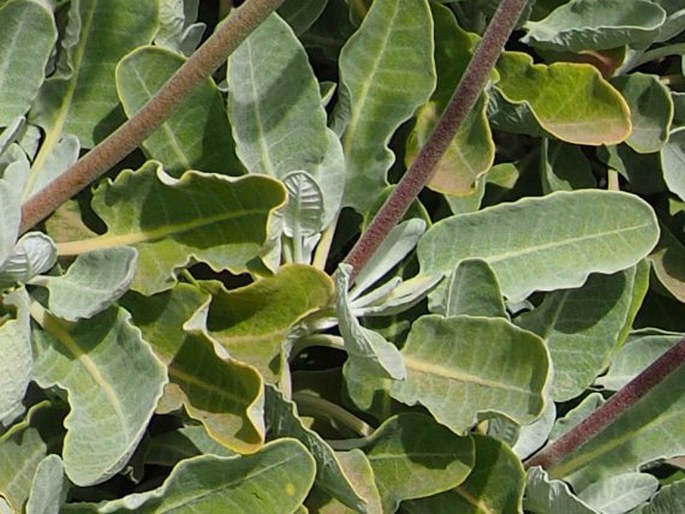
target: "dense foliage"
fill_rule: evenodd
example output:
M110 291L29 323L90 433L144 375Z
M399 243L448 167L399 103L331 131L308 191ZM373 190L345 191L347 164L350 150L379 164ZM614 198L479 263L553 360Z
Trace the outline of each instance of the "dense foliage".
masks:
M685 369L671 357L655 381L645 368L685 337L685 83L680 58L685 46L685 0L529 0L485 88L439 162L426 189L360 270L346 264L346 255L423 148L500 2L492 0L287 0L233 52L219 70L184 97L168 119L122 162L27 232L21 211L39 191L51 193L56 179L142 108L229 13L231 3L183 0L0 0L0 512L59 512L434 513L685 513L685 476L678 457L685 455ZM545 454L565 433L581 443ZM598 408L611 423L591 431ZM619 412L611 399L634 396Z

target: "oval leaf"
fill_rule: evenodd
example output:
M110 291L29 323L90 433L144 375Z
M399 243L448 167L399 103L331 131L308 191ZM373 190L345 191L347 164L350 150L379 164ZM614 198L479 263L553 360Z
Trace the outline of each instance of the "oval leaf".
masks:
M551 290L581 286L591 272L612 273L635 264L649 253L658 240L659 232L654 213L648 204L636 196L620 192L583 190L572 192L558 192L539 198L527 198L511 204L502 204L473 213L451 217L437 223L424 235L417 248L422 273L429 275L450 273L455 265L463 259L478 258L485 260L497 274L503 294L511 301L521 301L535 290Z

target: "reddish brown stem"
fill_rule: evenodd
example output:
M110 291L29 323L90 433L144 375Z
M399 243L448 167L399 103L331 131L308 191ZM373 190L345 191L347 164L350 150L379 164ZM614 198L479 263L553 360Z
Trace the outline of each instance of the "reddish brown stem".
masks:
M352 279L364 267L393 228L400 221L420 192L430 179L437 165L486 85L492 70L515 26L526 4L526 0L502 0L479 44L446 108L431 135L410 167L399 182L391 195L373 219L369 226L343 261L352 266Z
M573 451L585 444L610 425L620 416L630 409L652 389L661 382L670 374L685 363L685 338L667 351L582 422L527 461L524 467L541 466L548 469L562 460Z
M284 0L248 0L230 16L226 22L214 33L136 114L41 191L31 197L22 207L21 233L25 232L50 214L65 202L102 175L131 152L164 121L193 88L213 73L265 18L281 5Z

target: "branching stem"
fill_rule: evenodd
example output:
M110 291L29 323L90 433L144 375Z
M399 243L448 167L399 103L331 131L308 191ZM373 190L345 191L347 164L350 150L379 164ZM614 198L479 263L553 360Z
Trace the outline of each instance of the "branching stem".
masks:
M20 232L24 233L49 215L65 202L94 181L131 152L152 132L167 119L171 113L193 88L213 73L265 18L281 5L284 0L249 0L229 17L215 32L135 115L79 160L70 168L45 188L34 195L22 206L22 222Z
M400 221L420 192L430 179L446 150L487 84L491 72L514 28L526 4L526 0L502 0L438 123L420 152L385 203L347 256L343 261L353 267L351 281L370 259L395 225Z

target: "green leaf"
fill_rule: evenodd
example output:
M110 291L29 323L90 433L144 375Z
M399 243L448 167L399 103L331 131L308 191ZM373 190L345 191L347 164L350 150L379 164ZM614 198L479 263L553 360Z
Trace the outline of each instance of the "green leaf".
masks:
M228 291L217 283L207 284L206 288L212 292L213 298L207 313L199 312L197 316L206 316L206 325L209 335L235 359L255 366L268 382L275 382L280 377L281 357L290 333L305 316L327 306L333 292L333 286L329 276L314 267L303 265L287 265L280 268L277 275L265 278L247 286ZM195 325L203 325L198 319Z
M312 176L303 171L294 171L283 177L283 182L288 194L288 201L285 209L283 231L287 237L305 237L315 235L323 229L324 201L323 194L318 184Z
M628 103L631 115L632 132L625 142L638 153L650 153L660 151L668 139L674 112L674 107L667 88L661 82L658 76L639 73L630 73L632 74L617 77L612 80L612 84L619 90Z
M632 472L611 477L596 483L591 484L586 488L579 492L578 497L588 505L604 514L622 514L631 510L647 501L659 488L659 480L655 477L646 473Z
M593 188L597 186L596 180L593 175L590 163L583 153L580 147L545 139L542 143L541 158L542 162L542 179L543 191L546 193L563 190L569 191L578 189Z
M530 468L527 472L526 493L524 500L524 508L536 514L556 514L562 512L566 514L600 514L587 505L571 492L567 484L560 480L549 479L545 470L538 466Z
M677 482L666 485L659 490L648 505L637 511L640 514L669 514L685 510L685 480L680 480Z
M67 490L66 483L64 476L64 467L61 459L58 455L52 454L45 457L40 463L35 473L29 498L26 507L26 514L58 514L60 506L65 498Z
M356 33L349 38L341 51L339 63L341 82L341 93L352 109L342 138L347 165L345 195L345 204L364 212L373 204L386 184L386 173L394 160L393 154L387 147L389 140L399 125L411 117L416 108L427 101L435 85L432 24L430 9L427 0L375 0Z
M519 329L504 319L463 316L445 318L435 315L427 315L414 322L402 352L407 374L406 381L394 382L391 393L394 398L409 405L420 403L428 409L437 421L447 426L456 433L462 433L479 420L494 412L501 413L520 424L531 423L542 411L545 404L545 391L549 387L550 373L549 355L543 341L532 333Z
M336 454L328 444L315 432L304 425L297 412L296 404L287 400L279 390L272 386L266 386L265 418L269 426L269 430L272 437L291 437L297 439L305 446L315 459L317 464L315 484L348 507L359 512L364 512L368 503L355 486L356 486L346 474Z
M26 113L45 77L45 69L57 37L57 31L49 3L42 0L11 0L4 3L0 9L0 67L3 71L0 75L0 126L7 126L17 117Z
M278 9L278 13L293 29L296 34L300 34L306 31L316 20L320 16L327 4L329 0L286 0Z
M182 2L175 0L160 0L159 28L155 36L154 44L184 55L190 55L199 44L206 29L205 23L201 22L192 23L198 16L199 0L186 0Z
M71 3L68 23L61 44L56 73L44 83L39 92L30 115L31 122L40 125L45 131L45 140L34 165L35 169L40 170L43 161L62 137L72 133L77 136L83 148L90 148L114 130L123 120L123 113L119 110L115 84L115 68L119 59L139 45L150 43L158 27L158 2L136 2L132 4L125 0L80 0Z
M204 454L210 454L220 456L233 456L235 453L217 442L210 436L202 425L186 425L174 430L164 432L151 438L145 456L145 463L149 465L156 465L172 467L182 460Z
M9 425L16 417L24 412L23 399L33 374L33 366L34 362L31 345L31 323L29 315L30 299L26 290L22 286L2 298L3 307L12 309L12 319L4 319L0 325L0 353L3 357L0 361L0 422L5 426ZM7 317L7 313L3 313L3 318Z
M681 200L685 199L685 176L682 172L685 161L685 127L678 127L670 133L668 141L661 151L661 160L663 172L663 177L670 192L676 194Z
M137 251L133 248L124 246L92 251L79 255L63 276L44 277L40 284L47 288L49 293L48 307L53 314L68 321L75 321L85 318L89 318L109 307L126 292L136 273Z
M478 259L465 259L458 264L451 276L446 295L446 305L444 315L448 317L464 315L507 318L506 309L495 273L486 261Z
M600 2L592 0L573 0L560 6L544 19L536 22L529 21L524 25L528 32L522 41L539 49L565 51L573 51L607 49L627 45L638 47L648 47L653 37L666 19L666 12L655 2L644 0L604 0Z
M395 512L400 502L404 500L429 496L445 491L462 483L470 473L474 465L474 444L472 438L457 436L444 427L434 422L430 417L411 413L405 413L388 419L376 430L369 443L364 449L373 469L385 512Z
M254 452L263 445L265 434L263 415L264 403L263 382L261 376L253 367L230 358L220 358L215 352L212 342L204 334L194 333L186 338L169 365L169 378L174 387L180 388L180 397L189 416L201 422L211 437L227 448L243 453Z
M432 226L419 243L418 254L422 274L431 275L450 273L456 264L466 258L481 258L490 265L498 277L503 294L511 301L520 301L536 290L551 290L581 286L591 272L612 273L633 265L646 256L656 243L659 232L654 213L649 205L636 196L620 192L587 190L571 192L558 192L539 198L525 198L515 203L497 205L474 213L455 216L443 220Z
M326 128L326 113L321 102L319 85L309 63L307 54L287 23L274 14L261 24L230 57L228 71L229 93L228 108L239 157L250 173L263 173L282 179L290 172L300 170L308 172L322 189L325 212L324 226L335 217L341 203L344 184L344 165L340 143L334 133Z
M500 94L509 106L501 105L498 111L515 109L515 117L540 128L532 135L550 134L560 140L575 144L590 145L616 144L626 139L631 134L630 110L622 96L604 79L595 67L585 64L559 62L549 65L535 64L529 55L517 52L504 52L498 61L497 68L501 78L494 86L495 92ZM496 126L509 131L528 133L527 129L521 130L521 121L508 119L499 114L495 114L493 120Z
M685 444L678 438L669 437L664 434L678 434L685 430L685 398L680 387L685 379L685 368L679 368L671 373L639 399L632 408L616 419L610 425L581 447L569 453L561 460L549 467L550 476L568 481L575 490L582 490L591 484L619 474L634 471L644 464L685 454Z
M206 262L215 269L228 269L235 273L245 270L248 261L257 256L267 241L267 228L272 212L285 202L285 190L281 184L266 177L249 176L236 178L190 171L177 180L167 175L156 161L151 161L135 172L128 170L121 172L113 182L106 182L95 190L92 205L94 210L108 225L108 233L84 242L74 242L71 246L63 245L62 252L74 251L79 253L92 249L128 245L138 249L140 267L130 288L148 295L171 288L175 282L174 271L194 259Z
M525 479L523 467L517 456L502 441L474 433L473 438L475 445L475 466L464 482L451 490L425 499L411 501L402 506L410 514L449 514L457 512L461 514L479 514L484 513L513 514L522 512L521 508Z
M430 4L435 26L435 57L437 72L437 85L430 100L418 110L416 124L407 142L407 150L405 154L405 165L409 166L429 137L440 115L446 106L471 57L474 38L459 27L453 13L445 6L435 3ZM443 194L463 196L473 192L477 179L491 168L495 155L495 146L487 119L487 94L483 93L476 105L470 112L437 165L428 187Z
M0 265L4 265L7 260L11 257L19 234L19 228L21 220L21 207L20 198L16 191L12 180L7 175L7 170L5 170L5 175L0 180L0 227L3 227L0 231Z
M135 512L139 514L149 514L173 510L180 513L203 512L224 512L228 509L233 512L287 514L294 512L304 499L314 480L315 466L314 460L301 443L291 439L280 439L267 445L257 453L245 456L225 457L206 455L184 460L175 467L162 486L144 493L137 493L100 505L98 510L112 514L123 514L127 512ZM73 512L80 512L76 507Z
M58 386L67 391L71 410L64 423L68 432L64 442L63 457L66 474L74 484L85 486L105 481L123 468L142 437L167 380L164 366L155 358L149 347L140 337L140 332L130 324L128 314L123 309L112 307L98 315L71 326L67 325L43 311L34 309L33 315L44 328L33 332L36 357L34 380L43 388Z
M341 264L338 269L336 284L336 309L339 325L339 329L344 341L348 358L343 367L343 371L351 398L362 408L368 408L372 402L365 382L372 379L388 379L403 380L406 376L406 372L401 355L397 347L372 330L364 328L355 317L351 308L347 292L351 267L345 264Z
M517 325L536 333L546 341L554 367L554 380L552 386L552 398L557 402L567 401L581 394L608 365L614 352L623 341L623 329L628 319L633 296L639 277L635 266L612 275L591 275L581 288L555 291L546 295L542 304L531 313L522 315L517 321Z
M655 250L647 258L651 265L655 275L660 282L668 291L674 297L681 302L685 303L685 247L666 226L660 223L661 235L658 245Z
M29 232L20 238L14 248L12 253L0 267L0 284L5 283L12 284L16 282L27 283L37 275L46 272L53 267L57 260L57 249L51 238L41 232Z
M556 408L554 402L548 402L541 416L531 424L521 427L516 441L511 450L521 459L525 459L542 447L548 439L556 418Z
M596 380L596 384L610 391L617 391L624 386L646 368L661 355L684 338L685 334L674 333L651 329L637 330L630 334L626 342L612 359L611 365L607 373Z
M234 146L227 120L222 96L211 78L207 78L189 93L166 121L141 144L148 157L162 162L166 171L174 177L179 177L188 169L237 175L243 174L243 170L235 154ZM117 91L127 116L131 118L186 61L181 55L159 47L146 46L138 48L121 60L116 69L116 79Z

